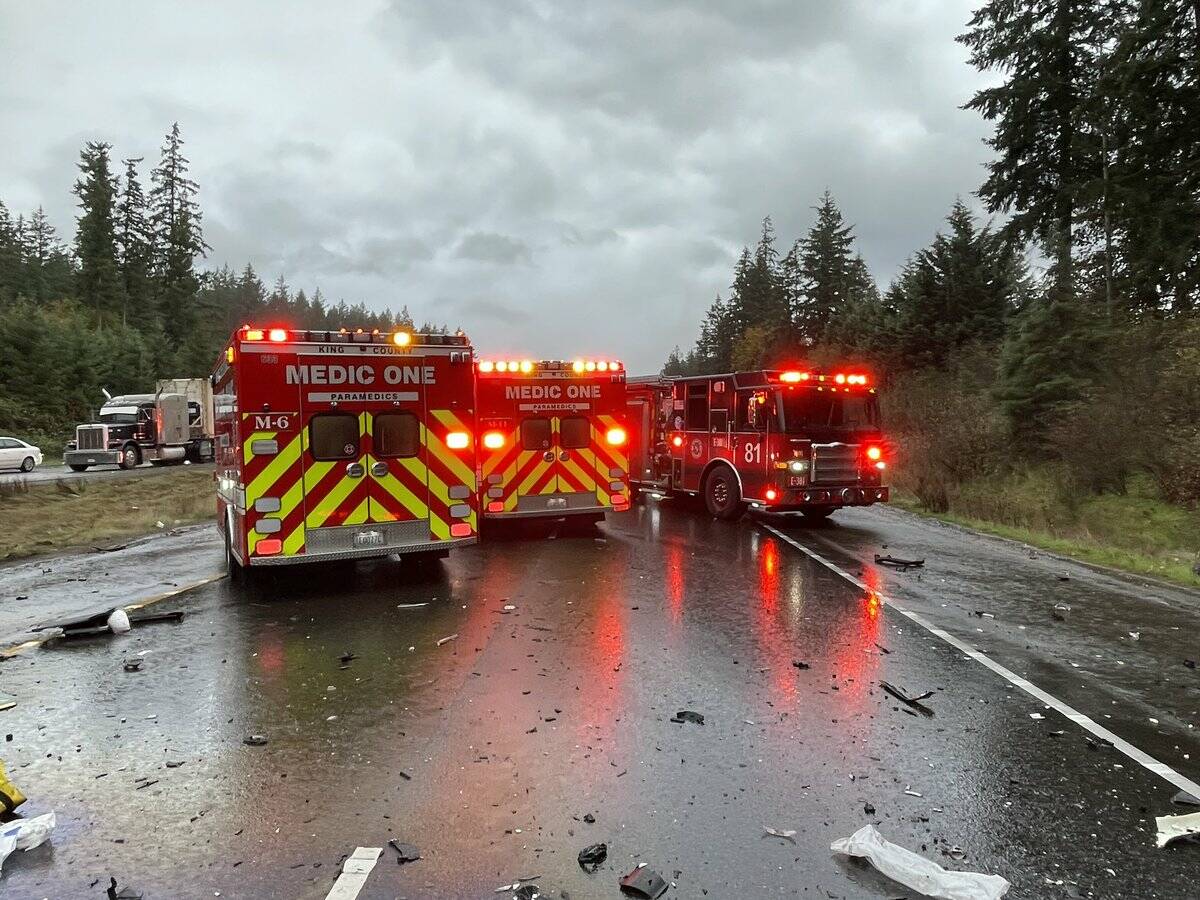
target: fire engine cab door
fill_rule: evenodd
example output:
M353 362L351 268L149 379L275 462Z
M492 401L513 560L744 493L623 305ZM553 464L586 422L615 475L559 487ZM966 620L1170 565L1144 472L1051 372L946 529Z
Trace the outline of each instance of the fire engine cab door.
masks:
M424 434L424 399L422 386L405 385L406 392L415 387L415 399L396 400L391 406L365 413L364 429L366 442L365 475L369 482L369 504L368 521L375 523L415 521L427 522L429 518L429 500L426 440Z

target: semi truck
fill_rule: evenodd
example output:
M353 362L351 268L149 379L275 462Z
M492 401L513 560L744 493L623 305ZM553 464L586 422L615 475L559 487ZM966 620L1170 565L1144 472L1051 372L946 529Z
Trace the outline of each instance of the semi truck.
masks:
M74 471L81 472L97 465L116 465L124 469L132 469L146 461L158 466L208 462L214 459L212 390L208 379L173 379L158 382L156 392L106 397L95 422L76 426L75 439L67 443L63 461Z

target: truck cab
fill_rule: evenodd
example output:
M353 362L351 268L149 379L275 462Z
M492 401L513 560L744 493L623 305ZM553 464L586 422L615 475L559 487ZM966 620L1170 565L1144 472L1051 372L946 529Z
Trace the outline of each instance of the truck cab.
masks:
M177 464L185 461L189 436L189 417L186 398L180 394L160 393L156 394L134 394L111 397L101 406L96 422L77 426L75 439L67 444L64 460L73 471L82 472L94 465L117 465L124 469L132 469L146 461L158 464Z

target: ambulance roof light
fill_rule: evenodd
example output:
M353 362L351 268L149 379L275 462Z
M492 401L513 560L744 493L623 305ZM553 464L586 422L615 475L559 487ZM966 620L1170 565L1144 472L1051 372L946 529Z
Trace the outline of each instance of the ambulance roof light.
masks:
M496 371L501 372L506 372L508 369L508 365L506 361L500 360L495 363L495 367Z
M395 345L400 347L407 346L411 343L412 337L410 333L403 331L397 331L392 336L392 341Z
M846 383L846 375L841 373L836 374L834 379L837 384L841 385Z
M572 367L573 371L577 373L582 373L585 369L585 364L581 359L577 359L573 362Z
M595 371L597 367L596 363L590 360L585 363L585 370L589 372Z
M263 330L259 329L247 329L244 336L247 341L263 341L265 336Z
M789 370L780 374L779 381L786 383L796 383L809 380L811 376L809 372L802 372Z
M492 372L496 366L491 360L483 360L478 365L479 371L486 373Z
M599 361L596 365L597 370L603 372L608 370L608 363L605 361Z
M533 371L533 365L532 361L527 360L523 360L520 364L520 372L527 374Z
M281 328L274 328L268 332L269 341L279 343L287 341L288 335L286 330Z

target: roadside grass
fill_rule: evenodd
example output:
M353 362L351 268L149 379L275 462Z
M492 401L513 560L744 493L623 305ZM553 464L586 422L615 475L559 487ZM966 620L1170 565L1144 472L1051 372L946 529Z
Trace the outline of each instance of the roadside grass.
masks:
M210 471L187 471L150 477L90 481L86 478L17 486L5 485L0 490L0 560L24 558L82 546L99 546L213 518L216 500Z
M1029 473L997 483L961 485L950 499L950 510L941 514L924 508L913 494L901 488L893 493L893 505L923 516L935 518L1095 564L1163 579L1191 587L1200 587L1200 578L1192 571L1200 553L1200 512L1172 505L1154 496L1148 481L1133 480L1127 493L1065 498L1051 479Z

